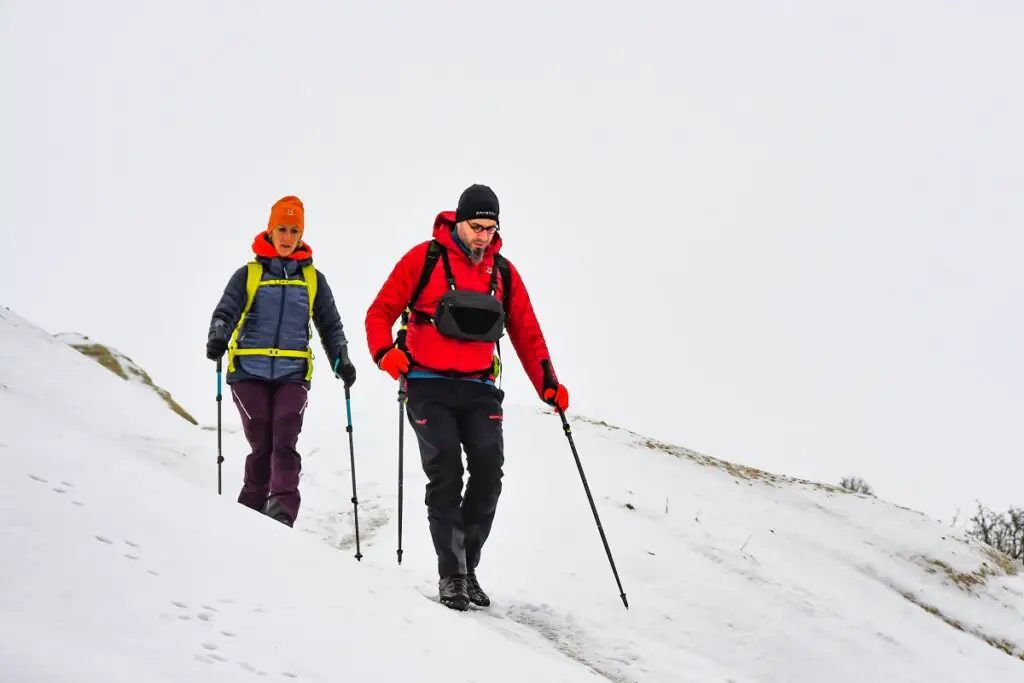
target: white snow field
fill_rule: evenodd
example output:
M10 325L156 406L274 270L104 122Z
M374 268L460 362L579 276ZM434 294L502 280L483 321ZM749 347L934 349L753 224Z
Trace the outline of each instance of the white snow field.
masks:
M235 503L246 447L225 385L223 495L217 496L216 431L194 426L172 412L150 386L124 380L6 308L0 308L0 679L9 683L196 681L415 681L419 683L574 681L715 683L822 682L1018 683L1024 679L1024 573L985 547L923 515L887 502L725 463L571 414L574 436L631 609L624 608L559 419L531 396L509 396L506 403L506 476L498 516L479 573L494 605L462 614L436 604L435 566L423 506L423 478L411 429L405 428L403 564L397 565L397 402L353 401L362 561L354 559L351 477L341 384L317 374L299 448L305 456L300 521L291 530ZM374 369L356 352L362 383Z

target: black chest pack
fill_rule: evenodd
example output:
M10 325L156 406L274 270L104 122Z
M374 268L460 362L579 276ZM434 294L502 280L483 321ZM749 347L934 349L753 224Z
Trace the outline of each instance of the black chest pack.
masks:
M499 254L495 254L489 285L489 293L458 289L450 265L448 250L436 240L432 240L428 248L422 273L403 315L403 328L407 326L410 320L415 324L433 324L442 336L469 341L485 341L496 342L503 336L507 319L511 280L508 262ZM432 315L416 310L415 304L428 282L439 257L442 261L449 290L440 298ZM496 296L499 272L502 278L503 296L501 300Z
M447 248L435 239L428 247L422 272L408 304L402 314L402 323L397 338L397 346L409 353L405 343L408 324L432 324L442 336L467 341L482 341L498 343L504 334L508 316L511 287L511 274L508 261L499 254L495 254L489 285L489 293L457 289L456 282L452 272ZM415 304L428 282L440 257L444 267L448 290L439 300L432 315L415 309ZM499 273L502 281L502 295L500 299L496 296ZM500 346L494 369L500 369Z

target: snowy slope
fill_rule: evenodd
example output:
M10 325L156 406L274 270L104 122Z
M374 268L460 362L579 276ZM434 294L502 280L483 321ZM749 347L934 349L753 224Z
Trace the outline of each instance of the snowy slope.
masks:
M0 407L4 476L0 478L0 545L5 551L0 567L0 680L21 683L37 681L247 681L257 675L269 680L414 680L475 681L520 681L527 677L540 680L593 681L593 673L553 651L537 651L485 629L417 595L395 572L377 570L248 511L187 481L200 473L198 437L209 442L209 433L189 427L147 392L131 392L122 380L7 311L0 312ZM487 661L515 662L515 667L492 668Z
M422 504L422 476L410 431L406 428L403 565L397 566L397 403L353 401L363 562L353 559L351 479L339 384L315 384L299 447L305 456L302 512L294 531L234 504L245 448L230 399L224 402L224 497L216 496L216 435L179 419L148 387L127 383L8 310L0 309L0 548L0 681L125 681L336 680L709 682L1018 681L1024 673L1024 577L972 541L924 516L874 499L730 465L599 423L574 419L573 432L632 609L624 610L559 420L526 397L508 397L505 425L507 441L505 490L480 575L495 604L489 609L457 614L435 604L434 562ZM363 376L352 394L373 393L374 382Z

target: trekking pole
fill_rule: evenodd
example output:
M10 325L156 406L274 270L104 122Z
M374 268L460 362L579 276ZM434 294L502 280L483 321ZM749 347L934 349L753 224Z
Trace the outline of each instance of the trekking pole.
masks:
M216 396L217 406L217 437L218 455L217 459L218 479L218 495L222 495L222 464L224 460L222 453L222 359L218 358L216 363L217 385L217 392Z
M620 596L625 608L629 610L629 605L620 580L611 551L596 508L571 432L571 428L562 409L557 407L557 411L561 418L563 429L569 442L587 496L614 576L620 592Z
M353 505L354 515L355 532L356 552L355 557L357 561L361 561L362 555L360 549L358 511L358 502L356 490L356 482L353 433L351 406L350 388L345 386L346 410L348 423L347 428L349 439L352 486L352 496L351 501Z
M399 442L398 465L398 545L397 556L398 564L401 565L403 552L402 547L403 513L403 474L404 460L403 456L404 438L404 418L406 395L406 391L404 382L405 378L404 375L399 378L399 390L398 394L399 410Z

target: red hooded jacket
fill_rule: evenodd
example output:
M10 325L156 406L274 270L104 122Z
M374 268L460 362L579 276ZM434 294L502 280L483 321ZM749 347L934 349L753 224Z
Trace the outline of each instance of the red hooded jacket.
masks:
M392 328L409 302L423 269L429 240L412 247L398 262L367 311L365 323L369 349L376 363L393 345ZM491 366L495 346L494 342L466 341L443 336L430 323L418 323L413 316L408 325L406 344L412 363L410 370L471 372ZM544 374L541 362L551 358L528 293L516 268L509 262L511 289L509 304L507 332L519 358L538 395L543 398ZM474 265L453 237L454 211L438 213L433 226L433 236L447 251L457 288L487 293L489 289L495 254L501 250L501 234L496 232L480 265ZM415 310L432 315L439 300L448 290L443 264L440 259L415 304ZM503 298L503 281L499 276L496 297ZM558 381L552 363L551 374Z

